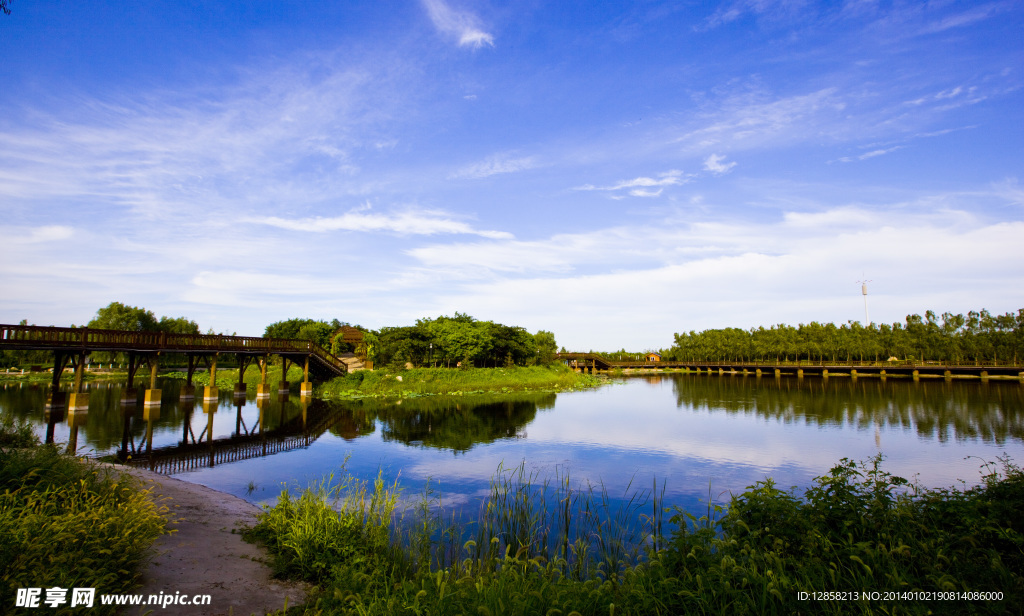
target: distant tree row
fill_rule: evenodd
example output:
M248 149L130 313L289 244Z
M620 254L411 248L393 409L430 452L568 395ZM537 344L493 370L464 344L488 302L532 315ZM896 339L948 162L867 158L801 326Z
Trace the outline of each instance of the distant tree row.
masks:
M664 353L665 359L680 361L696 360L709 361L786 361L803 360L816 361L885 360L891 357L903 360L952 362L1015 363L1024 356L1024 308L1014 314L992 315L986 310L970 312L966 315L945 313L940 316L928 310L923 317L915 314L907 316L904 323L862 325L858 321L838 326L815 322L793 326L784 324L747 330L736 328L715 329L674 335L675 345Z

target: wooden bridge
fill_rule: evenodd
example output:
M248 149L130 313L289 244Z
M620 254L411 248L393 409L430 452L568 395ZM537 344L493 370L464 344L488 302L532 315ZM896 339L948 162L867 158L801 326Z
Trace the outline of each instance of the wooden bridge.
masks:
M244 391L244 371L256 361L260 366L262 378L257 395L269 396L269 388L266 382L266 369L272 354L281 357L283 370L279 391L288 389L286 378L289 363L303 366L303 380L301 390L304 395L312 392L311 376L325 379L346 374L347 368L343 361L315 343L304 340L215 335L183 334L79 328L46 327L0 324L0 349L53 351L54 356L51 395L59 396L59 378L69 363L75 370L75 380L68 408L88 404L81 386L86 358L92 352L119 352L128 354L128 389L132 390L136 373L144 362L150 369L150 386L146 393L146 403L159 402L160 391L155 387L159 358L166 354L184 354L188 360L187 383L183 390L183 398L194 395L192 379L201 362L210 368L211 385L205 389L204 398L217 398L216 363L218 355L231 354L236 356L239 364L239 379L235 389ZM63 400L53 399L52 404L63 405Z
M884 377L891 376L912 377L967 378L971 377L986 378L994 376L1024 379L1024 366L1007 364L997 365L957 364L926 362L849 361L845 362L800 361L788 362L753 361L713 362L692 360L688 361L614 361L595 353L558 353L557 358L578 370L591 373L601 371L621 370L666 369L688 370L692 372L718 374L744 374L782 376L819 376Z

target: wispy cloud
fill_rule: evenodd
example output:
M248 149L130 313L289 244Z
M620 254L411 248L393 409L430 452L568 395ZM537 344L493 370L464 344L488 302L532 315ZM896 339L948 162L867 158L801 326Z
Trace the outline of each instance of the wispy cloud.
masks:
M657 187L676 186L687 183L691 178L679 170L671 170L659 174L655 177L648 177L644 176L622 181L611 185L599 186L588 184L577 187L573 190L584 191L607 191L611 192L627 190L629 195L643 197L659 196L663 190L649 190Z
M490 157L482 161L463 167L450 175L448 179L478 179L495 175L519 172L537 167L539 162L533 157L522 157L514 158L507 155L499 154Z
M723 162L727 156L724 155L712 154L704 161L704 169L716 174L722 174L729 171L736 166L737 162Z
M951 29L970 25L988 18L1000 12L1012 8L1014 3L1010 2L993 2L974 7L968 10L944 17L928 24L921 30L921 34L929 34L941 32Z
M404 235L471 234L493 239L510 239L514 237L509 233L500 231L478 230L463 222L452 218L444 212L424 210L419 211L411 210L386 214L366 212L364 208L336 216L287 219L274 216L254 217L246 218L245 222L267 225L288 230L318 233L337 231L368 232L387 232Z
M847 156L837 159L841 162L846 162L846 163L865 160L885 155L904 148L906 146L899 145L891 147L875 149L856 156Z
M442 0L422 0L430 18L437 29L443 34L454 37L459 46L477 48L494 45L493 35L483 30L476 16L466 11L458 11L452 8Z

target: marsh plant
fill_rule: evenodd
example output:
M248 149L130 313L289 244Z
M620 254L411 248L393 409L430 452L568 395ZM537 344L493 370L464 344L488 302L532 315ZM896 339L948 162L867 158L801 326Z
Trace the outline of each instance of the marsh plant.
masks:
M802 493L777 487L770 479L754 484L722 506L709 502L703 515L664 505L664 487L655 483L623 500L611 499L603 486L574 486L566 473L549 482L519 467L497 469L476 520L444 519L437 497L428 487L419 506L404 514L396 513L399 485L378 479L368 484L349 478L317 485L294 498L284 491L275 507L265 510L252 534L270 545L280 572L314 582L318 588L304 609L313 613L366 614L754 614L833 613L838 614L1019 613L1024 607L1024 473L1007 459L984 466L981 484L932 491L885 472L878 457L863 463L843 460ZM843 600L815 598L823 590L954 593L957 599L897 599L869 596Z

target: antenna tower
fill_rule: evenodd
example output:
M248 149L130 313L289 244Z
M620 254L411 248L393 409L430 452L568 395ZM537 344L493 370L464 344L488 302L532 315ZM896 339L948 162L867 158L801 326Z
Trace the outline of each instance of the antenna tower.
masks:
M861 285L862 294L864 298L865 318L866 327L870 327L871 323L868 313L867 297L868 293L866 284L873 281L864 279L859 281L858 281Z

